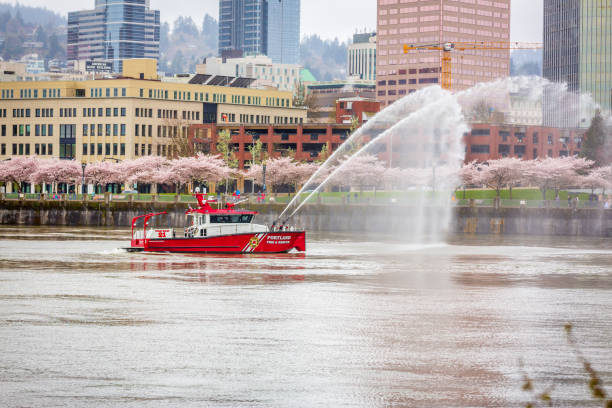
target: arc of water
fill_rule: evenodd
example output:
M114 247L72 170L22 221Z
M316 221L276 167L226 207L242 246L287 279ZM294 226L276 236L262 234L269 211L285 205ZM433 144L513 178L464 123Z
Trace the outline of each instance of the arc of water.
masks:
M425 114L432 109L436 110L438 105L447 103L450 100L456 101L450 93L446 93L443 97L413 112L390 128L373 139L356 152L352 157L356 157L366 151L375 143L377 143L386 138L399 128L414 119L414 118ZM350 162L350 158L334 169L332 173L311 192L296 208L290 215L289 218L293 217L312 197L315 194L321 190L328 180L332 179L340 170ZM288 206L279 218L283 216L289 207Z
M325 164L333 162L344 156L347 151L351 148L354 141L387 120L388 117L394 118L405 110L405 106L411 103L425 105L431 97L435 98L441 95L451 95L448 91L443 90L438 86L432 86L411 94L380 112L373 118L361 127L332 154L326 161L308 180L300 190L284 209L278 219L282 219L285 215L295 204L300 198L307 188L326 170ZM306 202L319 190L317 189L309 194L305 200L299 206L300 209L305 201ZM370 141L379 141L381 135L387 132L382 132ZM292 216L298 211L292 212ZM396 123L393 127L398 126Z

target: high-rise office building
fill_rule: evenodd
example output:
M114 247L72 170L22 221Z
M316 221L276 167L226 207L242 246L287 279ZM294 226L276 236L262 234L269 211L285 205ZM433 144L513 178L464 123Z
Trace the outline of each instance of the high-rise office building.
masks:
M441 83L442 51L411 51L407 54L403 54L403 44L436 44L450 42L492 42L509 41L510 27L510 0L378 0L377 41L377 97L385 106L422 87ZM492 81L509 75L510 50L474 50L454 51L452 70L452 91L466 89L480 82Z
M267 54L267 0L220 0L219 5L219 52L222 53L236 50L240 51L245 55Z
M256 55L268 55L274 63L291 64L297 64L299 60L300 12L300 0L219 0L220 13L219 26L219 54L228 55L237 50L245 56Z
M272 59L273 63L286 64L299 64L300 52L299 48L300 42L300 0L268 0L267 46L268 45L267 55Z
M353 36L353 43L348 48L348 70L347 72L349 77L355 77L364 80L374 81L376 78L376 33L360 33Z
M150 0L95 0L95 9L68 13L67 50L67 60L100 60L112 62L114 71L121 72L122 66L122 60L134 58L159 58L160 22L160 13L156 10L150 10Z
M586 106L581 103L580 93L588 93L604 111L609 112L612 108L612 0L544 0L544 48L543 71L544 77L554 82L565 83L570 94L563 96L563 100L559 100L559 94L552 90L546 93L544 101L544 124L548 126L569 127L588 126L590 112L585 111Z

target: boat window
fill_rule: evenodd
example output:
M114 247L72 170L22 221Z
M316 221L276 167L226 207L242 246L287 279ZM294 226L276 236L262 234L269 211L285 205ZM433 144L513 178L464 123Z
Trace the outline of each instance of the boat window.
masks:
M234 215L210 215L210 222L213 224L236 223L251 223L252 219L253 219L253 215L249 214L238 214Z

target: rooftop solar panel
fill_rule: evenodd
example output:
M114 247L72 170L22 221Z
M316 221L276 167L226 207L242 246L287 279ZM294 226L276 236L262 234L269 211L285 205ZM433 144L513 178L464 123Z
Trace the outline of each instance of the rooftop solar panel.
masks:
M213 75L197 74L188 82L191 84L203 84L207 82L212 76Z
M234 79L234 77L222 76L215 76L205 85L218 86L228 86Z

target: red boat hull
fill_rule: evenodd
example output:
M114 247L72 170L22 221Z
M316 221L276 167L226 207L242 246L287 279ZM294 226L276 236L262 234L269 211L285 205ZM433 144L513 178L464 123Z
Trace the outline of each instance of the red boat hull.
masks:
M197 253L285 253L295 249L302 252L306 250L305 231L295 232L283 231L285 232L253 233L193 238L161 238L132 241L132 249L147 252Z

